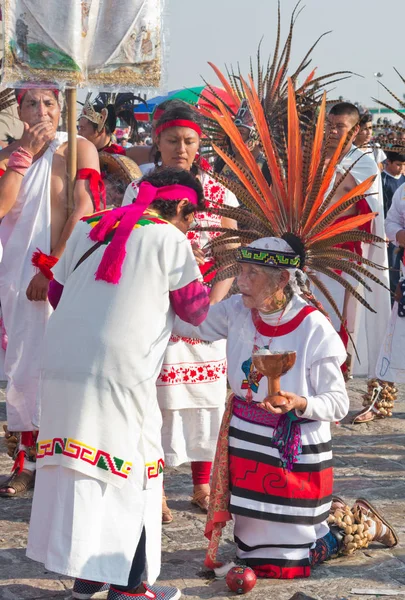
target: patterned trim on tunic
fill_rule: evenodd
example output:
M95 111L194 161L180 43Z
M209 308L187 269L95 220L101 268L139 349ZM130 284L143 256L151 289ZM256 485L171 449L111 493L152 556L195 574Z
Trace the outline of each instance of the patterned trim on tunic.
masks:
M105 451L94 448L71 438L56 438L48 440L41 440L37 442L37 460L50 456L57 455L63 455L76 460L81 460L91 465L112 473L112 474L126 479L131 471L132 463L123 459L115 457Z
M157 380L157 386L164 386L186 384L195 384L210 383L218 381L226 374L227 368L227 360L220 360L204 363L193 362L187 363L180 363L175 365L171 364L166 366L164 364Z
M164 460L161 458L156 461L144 464L147 470L147 477L148 479L152 479L157 478L161 473L162 475L165 465Z

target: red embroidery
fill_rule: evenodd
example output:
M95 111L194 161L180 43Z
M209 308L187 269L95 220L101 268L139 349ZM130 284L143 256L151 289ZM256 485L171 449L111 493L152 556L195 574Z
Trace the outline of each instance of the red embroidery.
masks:
M199 339L197 339L179 336L172 334L170 338L170 342L175 343L182 341L192 346L199 345L204 343L206 343Z
M210 383L218 381L226 374L227 366L226 358L222 360L214 361L207 363L182 363L175 365L164 365L157 381L157 386L169 385L190 384Z
M210 177L206 175L203 186L207 209L214 203L217 204L223 204L226 199L226 188ZM201 213L195 213L194 217L200 227L221 227L221 216L209 212L209 210ZM210 240L220 235L220 232L202 232L197 229L187 232L187 236L190 241L196 243L201 247Z

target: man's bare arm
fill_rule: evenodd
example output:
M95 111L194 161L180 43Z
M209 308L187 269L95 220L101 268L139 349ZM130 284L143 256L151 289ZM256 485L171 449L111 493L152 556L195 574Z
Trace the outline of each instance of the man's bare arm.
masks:
M54 248L51 249L51 255L60 258L67 242L77 222L84 216L94 212L93 203L88 180L79 180L75 182L74 193L74 209L67 221L59 239ZM93 169L100 173L98 152L95 146L87 140L81 138L77 140L77 158L78 162L77 166L78 170L85 168Z
M63 229L59 239L54 248L51 249L51 255L60 258L64 250L67 241L72 233L75 226L82 216L93 213L93 203L89 187L89 182L85 180L80 180L75 182L74 195L74 209ZM93 144L82 138L77 140L77 161L78 170L84 168L94 169L100 173L98 152ZM46 301L49 287L49 280L43 273L39 272L32 279L26 291L27 298L31 301Z
M55 131L51 123L46 122L42 122L30 127L24 122L24 133L19 143L15 143L14 151L20 146L34 157L45 148L43 147L50 142L55 136ZM22 184L23 175L8 168L0 180L0 219L4 217L13 207L15 203ZM9 158L11 153L9 149L5 149L4 153L4 157Z

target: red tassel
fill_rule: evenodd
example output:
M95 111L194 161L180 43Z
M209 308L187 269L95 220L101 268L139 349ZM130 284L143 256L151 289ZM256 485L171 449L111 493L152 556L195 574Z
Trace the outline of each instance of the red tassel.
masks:
M21 449L18 453L15 460L14 464L12 468L12 472L16 471L18 475L24 468L25 454L24 450Z
M50 255L47 255L37 248L37 251L33 253L31 262L34 267L38 268L41 273L50 280L53 280L54 277L51 268L58 262L58 258Z

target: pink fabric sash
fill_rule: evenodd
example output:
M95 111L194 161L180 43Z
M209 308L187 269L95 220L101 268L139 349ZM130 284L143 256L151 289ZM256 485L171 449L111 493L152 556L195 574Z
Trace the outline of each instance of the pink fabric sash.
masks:
M122 265L126 255L126 243L134 227L150 204L157 199L176 201L186 199L196 206L198 202L197 192L192 188L177 184L158 188L147 182L142 182L139 186L138 196L134 204L115 209L103 216L99 222L92 230L89 235L90 239L96 242L104 240L118 224L114 237L107 247L96 273L96 280L101 280L115 284L119 283L122 273Z

